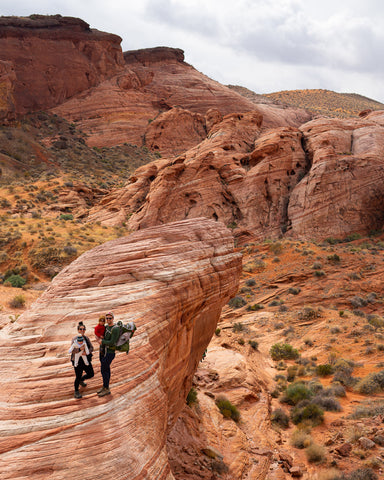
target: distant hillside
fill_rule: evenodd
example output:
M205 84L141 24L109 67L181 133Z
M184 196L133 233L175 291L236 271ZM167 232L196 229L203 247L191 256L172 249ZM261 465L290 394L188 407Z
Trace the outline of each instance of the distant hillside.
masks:
M253 92L243 87L229 85L229 87L235 90L242 95L257 103L267 103L271 102L275 103L304 108L314 114L343 118L350 117L357 117L361 111L369 109L374 110L379 110L384 109L384 104L357 94L339 93L328 90L319 89L315 89L283 91L260 95Z

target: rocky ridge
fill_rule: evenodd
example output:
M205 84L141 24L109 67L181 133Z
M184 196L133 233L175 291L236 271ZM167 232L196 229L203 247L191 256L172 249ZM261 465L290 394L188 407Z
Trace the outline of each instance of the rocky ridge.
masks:
M8 405L1 422L2 433L0 473L2 479L22 479L28 470L28 477L35 480L47 478L57 479L79 475L90 480L105 475L119 479L128 478L172 479L165 448L167 432L175 422L183 406L197 365L215 329L223 304L236 292L241 266L241 255L233 252L233 238L226 228L206 219L199 219L150 229L104 244L84 254L59 274L48 289L26 313L1 331L1 401ZM72 397L73 370L68 361L69 342L79 318L86 324L92 339L91 324L107 309L113 309L117 320L135 321L138 327L129 355L119 354L114 362L110 398L99 399L95 393L100 383L99 373L89 384L80 402ZM99 363L94 355L95 372ZM129 431L129 435L121 435L121 431ZM124 456L129 451L129 462Z

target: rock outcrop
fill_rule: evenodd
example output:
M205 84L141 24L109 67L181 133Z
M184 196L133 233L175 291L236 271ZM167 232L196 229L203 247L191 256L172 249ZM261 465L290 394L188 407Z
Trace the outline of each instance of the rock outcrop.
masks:
M362 119L345 120L331 119L320 119L309 122L300 127L283 127L262 131L262 116L254 111L244 114L231 114L214 124L205 140L176 158L162 159L138 169L125 187L112 193L103 199L103 203L91 210L89 220L99 220L112 225L122 223L128 218L128 226L134 230L181 219L202 216L219 220L234 229L235 236L242 242L287 235L295 238L322 239L330 236L342 237L352 233L379 230L383 227L384 173L384 160L382 154L384 147L384 112L374 112Z
M258 105L227 87L207 77L185 62L183 52L179 49L158 47L124 53L126 64L124 71L94 88L56 107L53 111L75 123L88 134L88 143L92 146L109 146L127 142L139 145L144 145L159 151L163 154L179 154L183 143L188 148L198 144L209 130L209 126L200 121L212 109L218 110L222 116L230 113L255 111L263 114L263 127L268 128L282 126L298 126L312 117L302 109L283 108L276 105ZM172 109L172 117L164 114Z
M124 60L120 45L121 39L116 35L90 29L88 24L80 19L58 15L50 16L32 15L28 17L0 17L0 61L10 62L16 74L12 81L14 100L16 114L23 114L56 106L72 96L97 85L102 81L113 76L123 68ZM0 71L0 88L1 86L1 69Z
M219 223L205 219L195 219L148 229L97 247L81 256L57 276L49 288L29 311L1 331L0 400L5 406L0 424L0 475L3 480L28 478L34 480L80 477L89 480L101 478L172 479L165 446L167 435L183 406L199 361L216 327L222 306L236 292L241 268L241 255L233 252L233 240L230 231ZM95 393L100 385L97 354L93 357L97 377L89 381L82 400L73 399L73 370L68 358L69 342L80 319L87 325L90 334L99 314L113 309L116 320L134 320L138 327L129 355L118 354L112 365L111 396L100 399Z

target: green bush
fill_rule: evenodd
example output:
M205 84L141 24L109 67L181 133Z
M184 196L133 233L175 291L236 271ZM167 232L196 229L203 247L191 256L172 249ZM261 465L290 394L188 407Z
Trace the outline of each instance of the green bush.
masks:
M192 387L189 392L187 396L186 401L187 405L190 406L193 404L198 402L197 396L197 392L195 388L193 387Z
M272 345L269 352L272 359L275 361L283 359L295 359L299 357L299 353L297 349L293 348L292 345L285 343L284 344L280 343L275 343L277 344Z
M301 401L307 399L311 398L312 393L308 387L304 383L300 382L296 382L290 385L289 385L285 392L284 392L283 396L281 400L282 402L287 403L291 405L295 405Z
M233 308L237 309L243 307L247 303L245 299L244 299L240 296L236 296L231 299L230 299L228 303L231 308Z
M237 333L240 332L244 331L245 329L244 325L240 322L237 322L233 324L232 328L233 332Z
M27 281L26 280L25 278L17 274L17 275L14 274L5 279L5 284L9 283L12 287L20 288L25 285Z
M251 347L255 350L259 349L258 348L258 342L254 340L249 340L249 342L248 342Z
M222 414L224 418L230 418L237 422L240 420L240 413L236 406L231 403L227 398L223 396L219 396L216 400L216 404Z
M321 377L323 377L331 375L333 373L333 369L332 365L328 364L321 364L316 367L316 374Z
M296 406L291 412L291 419L294 424L299 424L303 422L310 422L314 426L321 424L324 420L324 412L318 405L311 403L304 406Z
M256 311L264 308L265 307L261 304L255 304L247 306L247 311Z
M68 221L69 220L73 220L73 214L61 214L60 216L60 220Z

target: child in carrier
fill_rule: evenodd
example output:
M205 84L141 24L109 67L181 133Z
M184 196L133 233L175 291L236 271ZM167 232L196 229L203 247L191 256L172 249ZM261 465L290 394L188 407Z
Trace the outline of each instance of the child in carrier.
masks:
M89 350L87 344L84 339L84 337L79 335L79 336L75 337L69 350L70 355L74 349L75 348L79 349L80 350L76 353L74 355L73 361L74 367L77 367L81 356L85 365L89 365L89 363L86 355L89 355Z
M98 323L95 327L94 332L95 330L95 336L100 339L104 339L105 331L105 323L106 321L105 316L101 316L99 319ZM100 361L105 355L105 346L101 344L100 343L99 357Z
M96 337L102 339L104 338L105 330L105 316L101 316L99 319L98 324L96 325L94 330L95 332Z

